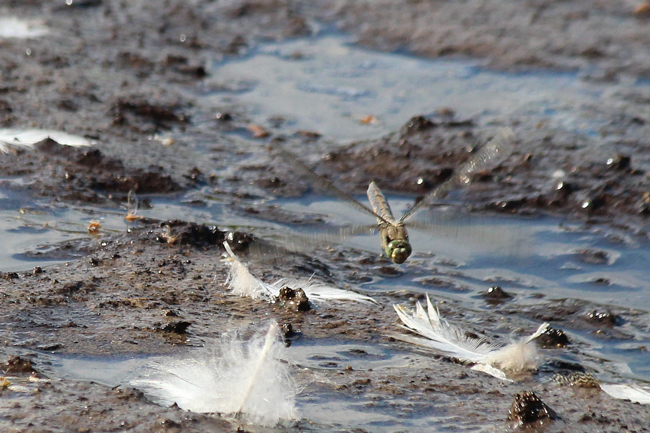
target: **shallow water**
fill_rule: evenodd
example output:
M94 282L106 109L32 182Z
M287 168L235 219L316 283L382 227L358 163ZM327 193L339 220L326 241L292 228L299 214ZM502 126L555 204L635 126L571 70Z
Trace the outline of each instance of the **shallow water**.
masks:
M391 368L397 371L409 365L425 365L428 359L420 354L397 351L373 344L343 343L333 340L299 340L281 352L281 356L293 364L293 372L300 376L299 370L307 368L311 371L308 382L298 381L299 392L296 403L296 409L300 418L306 419L318 429L329 431L333 428L339 428L345 431L351 428L364 428L379 432L390 432L398 428L432 429L436 431L444 431L446 427L459 425L459 420L445 414L446 403L438 401L434 408L426 402L415 403L406 396L396 396L385 402L369 396L350 397L343 393L333 391L329 385L332 381L331 374L336 375L344 368L351 368L357 371L370 371L374 369ZM167 365L170 357L147 356L113 357L96 357L45 355L40 359L46 373L64 380L80 380L91 381L111 387L123 385L141 377L147 370L143 366ZM179 354L178 359L192 358L195 350L201 353L201 348ZM476 425L472 425L471 431L478 431ZM199 353L196 359L203 359ZM414 411L414 405L421 406Z
M650 250L647 243L619 234L606 233L552 218L523 218L472 215L459 220L443 217L447 213L458 215L453 206L436 210L436 231L411 231L414 253L396 275L386 275L380 270L390 262L376 263L376 274L371 281L351 285L367 293L400 291L429 293L434 300L454 299L461 302L470 310L491 309L479 295L489 287L496 284L515 296L513 303L521 306L537 304L555 299L579 299L594 302L605 310L611 305L638 311L650 311L650 274L645 266L650 260ZM29 250L39 245L74 239L87 239L91 242L101 242L103 234L91 237L84 227L91 220L101 221L103 232L125 230L124 211L105 212L71 208L55 209L42 205L22 215L15 209L13 220L3 211L6 232L3 237L10 247L4 251L2 270L18 270L49 264L56 261L40 261L11 250L21 248ZM162 219L181 219L218 225L222 229L251 229L259 235L286 240L305 233L303 228L257 219L204 197L207 206L198 209L185 206L188 197L173 198L151 197L152 209L141 209L139 215ZM623 340L598 338L587 331L570 331L572 338L589 344L594 357L610 361L598 369L613 376L650 380L650 362L643 354L650 341L650 333L625 323L616 327L633 338ZM320 215L327 227L343 227L347 224L372 224L371 218L352 210L338 201L318 196L310 196L300 199L270 201L288 211ZM376 233L339 239L340 244L331 243L331 235L322 247L351 248L366 256L380 255L380 241ZM408 208L414 199L404 196L388 196L397 214ZM585 258L584 251L596 252L597 263ZM431 220L425 210L421 220Z
M636 85L635 81L607 86L582 80L574 73L505 73L486 70L482 61L461 61L429 60L401 54L376 52L353 45L350 38L340 35L327 35L322 37L267 44L254 49L245 57L214 64L212 81L203 97L203 103L209 108L234 106L242 110L260 125L271 125L275 116L284 119L282 131L310 130L339 141L346 141L376 138L395 131L414 115L433 113L445 108L452 108L460 118L474 117L484 124L505 124L510 117L535 125L541 123L546 128L557 128L596 136L598 129L607 122L595 113L594 107L605 102L604 95L618 88L629 88Z

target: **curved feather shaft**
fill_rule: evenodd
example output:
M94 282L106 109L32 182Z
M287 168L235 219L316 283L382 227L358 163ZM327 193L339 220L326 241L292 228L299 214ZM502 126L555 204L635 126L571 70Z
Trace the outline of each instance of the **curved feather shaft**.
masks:
M279 327L277 323L273 322L270 326L265 338L264 345L260 353L245 392L240 403L239 408L236 412L238 414L242 413L250 397L252 391L262 370L262 368L271 349L278 336Z

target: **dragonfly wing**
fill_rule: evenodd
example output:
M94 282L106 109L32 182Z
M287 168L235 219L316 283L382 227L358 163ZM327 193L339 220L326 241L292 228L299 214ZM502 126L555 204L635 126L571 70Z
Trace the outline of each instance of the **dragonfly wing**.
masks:
M263 261L277 263L289 254L304 254L308 255L318 248L335 246L354 236L369 234L374 234L377 230L377 225L357 225L353 226L319 228L318 230L300 231L291 230L287 232L279 233L261 233L262 239L257 239L250 244L248 250L249 254L254 257Z
M484 169L497 160L503 159L512 152L515 136L513 132L510 128L504 128L499 131L495 137L484 146L450 178L435 189L403 215L399 220L403 222L407 220L424 207L429 204L435 199L445 194L457 186L469 183L472 177L475 173Z
M471 246L471 250L475 252L486 252L501 257L525 257L529 255L534 241L529 232L519 225L514 226L506 221L496 222L481 222L469 215L460 215L456 212L451 215L440 216L432 212L422 219L408 221L407 229L418 231L434 239L438 239L445 245L450 244L450 239L454 244ZM421 213L418 218L423 218ZM420 239L419 235L414 239Z
M324 192L334 196L358 210L381 220L383 220L383 218L345 192L341 190L324 178L316 173L296 156L294 154L283 148L278 143L274 143L270 145L272 151L293 169L295 169L315 186Z

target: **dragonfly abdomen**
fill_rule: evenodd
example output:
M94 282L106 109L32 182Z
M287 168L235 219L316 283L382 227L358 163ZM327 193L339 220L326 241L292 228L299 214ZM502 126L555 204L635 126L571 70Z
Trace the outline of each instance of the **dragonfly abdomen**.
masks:
M386 221L392 224L392 225L396 225L397 223L393 215L387 200L382 191L378 187L374 181L372 181L369 186L367 191L367 195L372 208L374 212L382 217ZM377 222L381 224L381 220Z

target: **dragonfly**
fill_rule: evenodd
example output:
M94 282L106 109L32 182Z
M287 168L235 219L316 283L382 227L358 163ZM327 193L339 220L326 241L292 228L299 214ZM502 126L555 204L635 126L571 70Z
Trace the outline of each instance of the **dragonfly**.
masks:
M436 199L445 195L455 188L469 184L474 174L483 170L497 161L505 159L514 149L515 134L510 128L506 127L499 130L496 135L467 161L448 179L432 190L398 219L394 217L388 201L383 193L374 181L370 183L367 192L368 199L371 207L366 206L318 174L296 156L276 143L271 145L271 150L286 162L290 163L293 169L297 169L306 178L317 187L332 194L344 202L360 211L376 218L378 230L381 238L382 252L396 264L403 264L412 253L412 247L410 243L407 228L407 221Z

